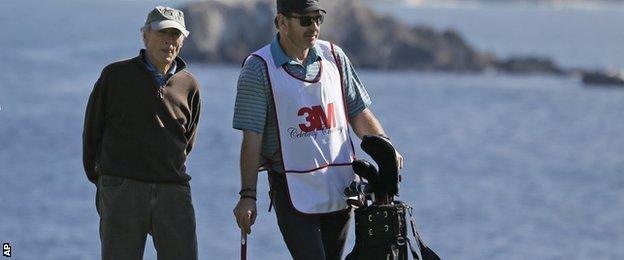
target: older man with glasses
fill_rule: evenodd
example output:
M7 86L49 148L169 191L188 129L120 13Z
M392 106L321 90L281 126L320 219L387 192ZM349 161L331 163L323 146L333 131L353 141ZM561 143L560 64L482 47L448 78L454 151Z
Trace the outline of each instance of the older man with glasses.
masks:
M270 184L272 204L275 208L278 224L289 251L294 259L340 259L347 236L350 210L343 191L355 177L351 165L355 157L355 153L349 132L350 127L360 139L365 135L385 135L384 130L369 108L371 102L367 92L346 55L338 46L319 38L326 11L321 8L318 0L277 0L277 15L274 20L278 32L273 41L252 54L246 59L238 81L233 127L243 131L240 162L241 180L240 198L234 210L238 225L245 233L249 233L257 215L256 202L257 174L259 170L267 170ZM402 166L402 157L398 155L399 165Z

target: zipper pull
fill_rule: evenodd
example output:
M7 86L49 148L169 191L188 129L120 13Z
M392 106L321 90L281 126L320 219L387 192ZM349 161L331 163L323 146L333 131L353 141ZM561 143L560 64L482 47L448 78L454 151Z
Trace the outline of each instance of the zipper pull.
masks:
M159 99L164 99L164 86L160 86L158 90L158 96L161 98Z

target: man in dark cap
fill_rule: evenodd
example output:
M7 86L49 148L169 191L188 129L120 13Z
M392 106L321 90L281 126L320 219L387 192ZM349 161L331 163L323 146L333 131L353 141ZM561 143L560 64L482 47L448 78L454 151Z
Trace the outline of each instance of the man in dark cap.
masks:
M240 198L234 210L238 225L245 232L249 234L256 217L256 191L258 170L268 169L272 200L281 232L293 259L340 259L348 232L350 210L343 191L355 177L351 167L355 155L349 132L351 127L358 137L366 135L385 135L384 130L369 108L371 102L367 92L357 76L348 58L338 46L318 39L326 12L317 0L277 0L277 15L274 20L278 33L272 42L249 56L245 61L238 83L233 123L233 128L244 131L241 152L241 183ZM402 157L397 154L398 162L402 166Z
M191 178L186 172L185 161L194 144L200 112L200 95L197 80L186 70L186 64L178 55L189 32L185 28L184 17L181 11L168 7L158 6L150 12L144 25L141 29L145 46L137 57L111 64L105 67L95 85L89 99L86 112L83 137L83 162L87 178L97 186L96 205L100 218L101 259L142 259L147 235L151 234L159 259L197 259L197 248L194 211L189 182Z

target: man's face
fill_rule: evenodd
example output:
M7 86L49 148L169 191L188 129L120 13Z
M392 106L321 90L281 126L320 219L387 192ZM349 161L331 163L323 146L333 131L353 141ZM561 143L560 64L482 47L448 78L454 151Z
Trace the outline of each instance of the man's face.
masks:
M179 53L183 45L184 38L185 38L179 30L174 28L164 28L166 29L157 30L149 29L143 34L146 50L151 62L155 65L163 65L172 63Z
M291 14L285 19L287 25L286 32L286 36L292 44L299 48L304 49L311 48L320 35L320 27L322 14L318 11L316 11L303 14L299 14L295 13Z

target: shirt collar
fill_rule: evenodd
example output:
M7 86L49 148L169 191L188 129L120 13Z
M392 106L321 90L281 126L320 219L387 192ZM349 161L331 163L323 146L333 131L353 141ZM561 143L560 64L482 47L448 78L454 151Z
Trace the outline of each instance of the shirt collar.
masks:
M282 48L279 42L279 37L281 36L277 33L270 45L271 52L276 68L280 67L285 64L296 65L300 65L296 61L288 56ZM309 56L304 67L322 58L317 54L321 53L318 43L315 43L313 47L310 50L308 54Z
M160 71L155 67L147 57L145 49L142 49L141 51L141 55L146 66L146 67L150 72L155 73L159 75L161 75ZM172 63L172 64L167 72L167 75L169 76L174 75L177 69L177 63L175 59L174 60Z

